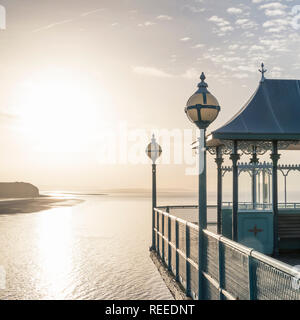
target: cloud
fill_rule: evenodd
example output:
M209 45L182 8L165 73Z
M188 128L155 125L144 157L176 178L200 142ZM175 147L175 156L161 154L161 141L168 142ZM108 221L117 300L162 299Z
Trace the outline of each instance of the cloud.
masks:
M215 15L209 18L208 21L215 23L218 28L214 29L213 32L217 34L219 36L223 36L228 32L233 31L234 29L231 25L229 21L228 21L223 18L219 17Z
M192 68L188 69L187 69L183 75L182 73L182 77L188 79L195 79L199 77L199 72L195 70L197 69Z
M182 38L179 40L185 42L191 40L191 38L189 37L185 37L183 38Z
M201 13L205 11L206 9L202 7L195 6L189 5L185 5L181 8L184 9L186 9L192 12L193 13Z
M225 26L230 24L229 22L222 18L217 16L212 16L207 20L215 23L219 26Z
M269 38L260 39L260 43L266 47L268 51L274 51L283 52L288 51L287 46L289 40L285 38L281 39L271 39L268 37Z
M285 19L277 19L275 20L270 20L266 21L263 23L263 27L266 28L280 26L285 26L289 24L289 22Z
M271 71L270 72L272 78L275 77L273 78L279 77L277 78L281 77L282 69L283 68L277 67L273 67Z
M246 73L235 73L237 74L233 74L232 77L239 79L244 79L249 77L250 76Z
M256 45L252 45L249 50L252 51L259 51L264 50L264 47L262 46Z
M155 18L159 20L168 21L173 20L173 17L166 15L160 15Z
M244 11L243 10L239 8L231 7L232 8L228 8L227 11L229 14L235 14L233 15L240 14Z
M93 14L97 13L98 12L103 11L106 9L104 8L100 8L98 9L97 9L83 13L80 15L83 17Z
M202 44L198 43L200 44L197 44L191 47L192 48L196 48L194 49L201 48L202 48L206 45Z
M241 35L247 38L253 37L256 35L254 33L247 31L245 32Z
M156 23L150 21L146 21L146 22L138 24L139 27L145 27L143 26L147 27L155 25Z
M237 44L233 44L235 45L231 45L227 48L229 48L229 50L235 50L239 48L239 45Z
M263 27L267 29L267 32L272 33L278 33L284 31L286 31L288 26L291 24L290 19L275 19L273 20L268 20L263 23Z
M265 15L270 16L282 16L286 14L286 12L282 10L278 10L280 9L276 10L267 10L265 11Z
M257 27L257 23L254 22L254 21L247 19L237 19L235 23L235 24L239 26L243 29L251 29Z
M169 57L171 58L170 61L172 62L176 62L177 60L177 55L174 54Z
M273 10L280 9L284 9L288 6L282 4L279 2L275 2L266 4L260 6L259 9L269 9Z
M155 77L162 78L166 78L179 77L187 79L194 79L199 77L199 72L194 68L190 68L188 69L182 74L173 75L155 67L137 66L133 67L133 72L141 75Z
M261 10L265 10L265 15L270 16L282 16L286 15L286 13L284 9L288 7L287 6L282 4L283 3L277 2L271 2L273 3L269 3L262 5L260 5L259 8Z
M164 78L169 78L174 76L164 71L154 67L136 66L135 66L131 69L133 69L133 72L142 75L155 77Z
M33 33L50 29L57 26L72 22L75 19L68 19L61 21L52 23L36 29L32 31L35 32ZM86 12L80 14L81 17L85 17L98 12L106 10L105 8L99 8L94 10Z
M41 27L32 31L35 32L33 33L38 32L50 29L59 25L60 25L72 22L73 20L71 19L67 19L69 20L65 20L58 22L57 22Z

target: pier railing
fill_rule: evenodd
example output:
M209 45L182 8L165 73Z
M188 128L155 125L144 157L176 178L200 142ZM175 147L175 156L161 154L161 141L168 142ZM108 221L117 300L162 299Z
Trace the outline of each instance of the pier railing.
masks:
M271 210L272 208L272 204L266 203L256 203L255 205L251 202L239 202L239 209L250 210L254 209L253 206L257 210ZM278 208L281 209L300 209L300 203L296 202L292 202L282 203L278 202ZM156 207L159 209L164 209L166 210L167 208L174 209L196 209L199 207L196 205L175 205L173 206L166 206ZM232 208L232 202L222 202L222 208ZM216 205L209 205L206 207L212 207L216 208Z
M187 296L198 299L200 289L202 299L213 300L300 300L300 274L298 270L288 265L221 236L206 230L202 231L203 244L199 259L198 247L199 231L198 225L188 222L168 213L169 207L155 209L155 224L154 229L156 242L155 250L168 270L172 273L185 291ZM201 269L199 270L199 260Z
M257 210L271 210L272 208L272 204L268 203L257 203L253 205L253 203L251 202L239 202L239 209L250 210L254 209ZM278 203L278 208L281 209L300 209L300 203L290 202L286 202L288 203ZM231 208L232 206L232 202L223 202L222 205L223 208Z

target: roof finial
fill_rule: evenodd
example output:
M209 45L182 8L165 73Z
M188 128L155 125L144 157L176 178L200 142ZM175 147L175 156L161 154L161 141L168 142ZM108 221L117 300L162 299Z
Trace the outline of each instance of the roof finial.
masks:
M264 63L261 64L261 69L259 69L259 71L262 75L261 82L264 82L265 78L264 74L267 72L267 69L264 68Z
M206 77L204 73L205 72L202 72L200 77L201 81L198 85L199 89L201 87L207 88L205 87L208 87L207 83L205 81Z

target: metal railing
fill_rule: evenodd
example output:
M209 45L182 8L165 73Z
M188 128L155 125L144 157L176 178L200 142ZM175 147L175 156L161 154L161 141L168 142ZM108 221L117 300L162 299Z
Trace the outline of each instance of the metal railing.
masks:
M272 210L272 204L266 203L256 203L254 206L252 202L239 202L238 207L239 205L239 209L244 210ZM197 209L199 205L174 205L170 206L162 206L156 207L159 209L169 210L176 209ZM286 203L282 202L284 203L278 203L278 208L281 209L300 209L300 203L296 202L290 202ZM227 208L232 208L232 202L222 202L222 208L226 209ZM211 208L215 208L218 206L214 205L209 205L206 207Z
M239 209L244 210L272 210L272 204L268 203L257 203L253 205L253 203L251 202L239 202ZM300 203L278 203L278 208L281 209L300 209ZM223 208L232 208L232 202L223 202L222 205Z
M207 230L203 230L203 249L200 253L201 269L199 271L198 249L199 229L197 225L186 221L170 214L160 209L155 209L155 225L154 229L156 242L155 250L169 270L183 287L187 296L198 299L200 289L202 298L208 300L300 300L299 270L277 260L228 239L223 236L215 234ZM203 278L199 287L199 276Z

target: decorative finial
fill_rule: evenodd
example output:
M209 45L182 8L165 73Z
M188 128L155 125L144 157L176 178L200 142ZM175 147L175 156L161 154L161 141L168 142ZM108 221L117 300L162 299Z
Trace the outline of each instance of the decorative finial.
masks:
M262 75L261 82L264 82L265 78L264 74L267 72L267 69L264 68L264 63L261 64L261 69L259 69L259 71Z
M156 139L154 134L153 132L151 142L154 143L156 143Z
M201 81L198 85L199 89L201 87L207 88L208 86L206 82L205 81L206 77L204 73L205 72L202 72L200 77Z

